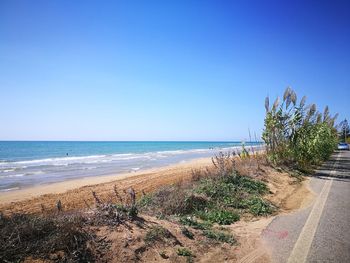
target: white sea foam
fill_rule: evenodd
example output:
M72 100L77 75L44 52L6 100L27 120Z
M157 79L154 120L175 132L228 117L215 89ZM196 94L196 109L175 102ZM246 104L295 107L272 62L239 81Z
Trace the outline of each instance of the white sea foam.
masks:
M15 190L19 190L21 188L17 187L11 187L13 188L1 189L0 188L0 192L6 192Z
M17 169L11 168L13 169L4 169L3 172L6 173L15 171Z
M26 175L27 174L11 174L13 175L8 175L0 176L0 178L9 178L18 177L22 177Z
M85 165L89 165L94 164L98 166L98 164L104 165L109 163L114 164L112 163L118 164L122 162L135 160L136 161L155 161L175 156L179 156L193 154L214 154L220 151L228 151L239 150L242 146L231 146L233 147L198 149L182 150L164 151L160 151L134 154L132 153L105 155L76 156L69 156L54 158L47 158L41 159L20 161L14 162L0 162L0 172L7 173L11 173L18 169L38 169L35 167L48 166L56 166ZM250 149L252 146L248 146L245 148ZM91 169L96 169L94 168L88 168ZM253 146L254 148L257 146Z

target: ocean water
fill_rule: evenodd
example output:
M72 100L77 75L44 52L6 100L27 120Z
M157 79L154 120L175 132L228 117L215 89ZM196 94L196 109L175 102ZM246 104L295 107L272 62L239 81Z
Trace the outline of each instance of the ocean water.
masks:
M213 156L221 151L229 151L241 148L241 142L123 142L91 142L37 141L0 141L0 192L16 190L34 185L52 183L72 179L94 176L132 172L181 162L192 159ZM260 143L255 142L253 143L247 143L244 145L259 147Z

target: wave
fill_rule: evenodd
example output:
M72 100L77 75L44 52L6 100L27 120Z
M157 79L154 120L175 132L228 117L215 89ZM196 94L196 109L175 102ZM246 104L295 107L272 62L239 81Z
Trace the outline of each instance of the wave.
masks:
M18 190L21 188L19 187L11 187L13 188L0 189L0 192L6 192L11 191Z
M0 175L0 178L9 178L18 177L22 177L26 175L27 174L14 174L10 175L2 175L4 176Z
M5 173L12 172L16 170L15 168L10 168L12 169L4 169L3 172Z
M116 155L99 155L79 156L65 157L49 158L30 160L10 162L10 161L0 163L0 169L4 168L3 172L8 171L8 172L13 171L17 167L25 168L30 167L37 166L54 165L66 165L78 163L93 163L114 160L125 160L137 158L138 157L131 154L118 154Z
M5 162L0 162L0 172L7 173L13 172L17 169L20 169L47 166L64 166L80 164L93 164L118 163L124 161L138 160L142 161L162 159L172 156L188 154L195 154L216 153L220 151L230 151L235 150L240 148L242 146L233 146L229 147L218 148L197 149L183 150L161 151L142 153L132 154L134 153L115 154L109 155L99 155L77 156L69 156L52 158L48 158L31 160L17 161L13 162L9 161ZM251 146L247 146L248 150ZM260 147L258 146L253 146L251 147Z

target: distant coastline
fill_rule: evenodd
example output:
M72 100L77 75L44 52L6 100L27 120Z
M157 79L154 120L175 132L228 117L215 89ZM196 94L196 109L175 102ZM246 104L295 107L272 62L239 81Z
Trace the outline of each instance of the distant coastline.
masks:
M227 151L238 150L242 147L240 142L160 142L75 142L19 141L0 141L0 195L5 192L18 190L43 184L47 184L89 177L104 176L112 174L116 174L135 173L135 172L174 164L199 158L203 158L210 157L222 151ZM262 145L258 142L245 143L246 147Z

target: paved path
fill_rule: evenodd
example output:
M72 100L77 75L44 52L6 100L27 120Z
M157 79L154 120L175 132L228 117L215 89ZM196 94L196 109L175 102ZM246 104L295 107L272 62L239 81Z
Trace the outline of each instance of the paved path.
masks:
M309 207L291 214L279 216L275 218L263 233L263 241L269 249L271 253L271 258L273 262L301 263L306 262L350 262L350 151L344 151L342 152L336 152L332 157L316 174L311 180L310 186L315 193L318 194L314 202Z

